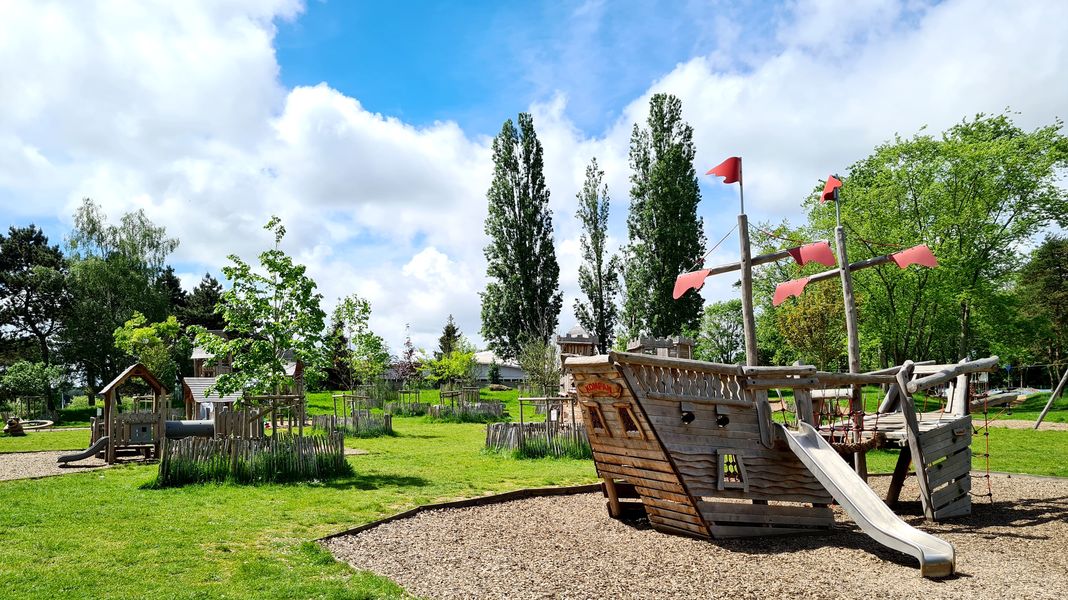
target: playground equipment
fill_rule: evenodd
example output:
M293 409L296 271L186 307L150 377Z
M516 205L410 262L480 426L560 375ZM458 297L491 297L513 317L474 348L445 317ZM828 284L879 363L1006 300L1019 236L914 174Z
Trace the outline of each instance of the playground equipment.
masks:
M742 197L738 226L741 259L737 262L678 275L673 294L676 300L714 274L740 271L746 366L717 364L672 357L659 347L655 354L612 353L607 356L568 358L566 365L574 377L594 458L613 517L624 514L623 498L636 496L654 529L706 538L785 535L828 530L834 522L828 503L836 500L867 534L884 545L916 557L925 577L946 577L955 571L955 552L952 545L909 526L891 512L913 463L925 516L933 520L970 514L971 426L969 376L996 368L997 357L948 365L903 365L869 373L860 373L860 347L851 272L893 262L902 269L914 264L934 268L938 261L924 245L853 263L849 263L839 208L839 179L829 176L821 200L834 199L839 222L835 230L836 254L824 240L753 257L749 245L749 227ZM826 373L806 365L758 367L751 267L789 258L801 265L811 261L839 268L778 285L773 304L802 293L808 284L838 276L842 285L848 345L849 373ZM886 442L903 448L884 504L867 485L866 451ZM918 413L912 394L949 383L947 407L936 413ZM870 384L889 386L888 394L875 415L865 415L860 386ZM733 156L708 172L741 185L741 159ZM774 422L768 391L779 391L784 423ZM795 406L792 424L780 391L791 390ZM848 399L848 412L823 411L839 398Z
M122 450L140 451L158 457L164 438L175 439L191 436L212 437L216 430L214 421L168 420L167 391L151 372L142 364L134 364L125 370L99 392L104 396L103 416L99 419L92 418L90 446L81 452L59 456L56 461L63 463L83 460L103 452L105 460L110 464L116 463L118 452ZM118 388L132 378L139 378L147 384L152 391L152 395L140 398L131 403L134 410L124 412L120 407Z
M637 495L653 527L661 531L708 538L722 538L796 534L830 530L834 517L827 505L836 500L865 532L884 545L917 557L924 577L942 577L954 572L953 546L906 525L874 493L816 428L810 393L824 378L840 381L844 374L819 372L812 366L746 367L632 353L612 353L607 356L569 358L567 365L575 378L577 392L598 472L603 480L612 516L623 514L620 498ZM970 507L968 488L970 416L917 423L911 392L989 367L990 359L957 365L913 383L904 379L912 367L907 363L894 374L864 374L871 380L901 379L904 384L894 390L904 416L903 435L912 450L926 515L930 518L953 516ZM798 405L795 428L773 422L765 393L769 388L790 388ZM893 481L900 483L906 471L899 470ZM930 458L946 456L950 457L938 464Z

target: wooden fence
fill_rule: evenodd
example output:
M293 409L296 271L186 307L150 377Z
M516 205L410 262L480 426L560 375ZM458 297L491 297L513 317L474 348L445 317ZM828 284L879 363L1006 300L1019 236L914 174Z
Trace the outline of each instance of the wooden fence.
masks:
M486 402L464 402L460 401L452 404L442 404L429 406L428 413L431 417L438 418L442 418L452 416L473 416L484 417L503 418L504 412L504 404L501 402L490 401Z
M377 435L387 435L392 433L392 415L388 414L379 415L373 414L368 410L360 410L345 417L336 417L332 415L318 415L312 416L312 424L314 428L325 431L334 431L341 430L348 434L366 437Z
M519 449L526 442L534 440L549 447L571 445L589 445L586 429L582 426L574 428L564 425L542 422L528 422L526 423L494 423L487 425L486 438L486 448L499 451L504 450L510 451Z
M215 439L188 437L175 441L167 440L162 450L157 484L164 487L192 483L230 481L242 483L295 481L299 480L322 479L351 473L351 469L344 457L344 434L338 430L322 435L297 436L281 433L258 439L225 438Z
M215 438L221 438L260 439L264 437L264 411L255 409L232 411L216 411L214 414Z

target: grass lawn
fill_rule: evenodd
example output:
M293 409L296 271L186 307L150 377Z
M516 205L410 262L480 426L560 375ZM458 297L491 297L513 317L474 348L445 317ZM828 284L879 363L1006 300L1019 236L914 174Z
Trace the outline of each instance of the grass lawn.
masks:
M1049 400L1050 392L1033 395L1020 405L1001 413L998 418L1003 419L1025 420L1032 422L1036 421L1043 408ZM1068 423L1068 392L1055 401L1050 411L1044 419L1043 423ZM1001 412L1000 408L990 410L992 415Z
M507 420L518 421L519 411L518 391L514 389L498 392L491 391L487 388L481 388L480 393L480 399L488 401L492 400L503 402L508 416ZM334 408L332 394L341 393L336 391L324 391L307 393L308 407L308 414L312 415L323 414L333 414ZM426 389L421 391L420 402L432 404L440 404L440 395L438 389ZM535 407L529 403L524 403L523 415L525 421L544 421L545 415L535 414Z
M592 462L563 459L519 460L479 452L485 436L483 426L475 424L432 424L419 417L395 419L398 437L348 440L347 444L372 452L350 458L357 476L323 483L254 486L204 485L162 490L140 489L155 477L155 465L123 467L38 480L0 482L0 579L5 597L106 598L354 598L399 596L400 591L387 580L349 570L308 541L421 504L520 488L593 482L595 474Z
M79 450L89 447L90 432L85 430L27 431L25 436L0 436L0 453L58 450Z
M990 445L990 470L1048 476L1068 477L1068 431L1032 431L991 427L989 439ZM867 455L869 473L892 473L899 452L887 450L874 450ZM972 449L973 455L973 471L983 471L987 468L984 455L987 451L982 430L973 437Z

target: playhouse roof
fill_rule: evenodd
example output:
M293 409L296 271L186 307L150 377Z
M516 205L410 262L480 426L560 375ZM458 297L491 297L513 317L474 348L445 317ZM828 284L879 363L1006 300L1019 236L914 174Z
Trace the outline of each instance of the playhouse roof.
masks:
M154 391L161 394L165 394L167 390L145 366L139 363L136 363L125 370L98 392L102 395L106 395L113 391L120 385L130 379L138 376L152 387Z

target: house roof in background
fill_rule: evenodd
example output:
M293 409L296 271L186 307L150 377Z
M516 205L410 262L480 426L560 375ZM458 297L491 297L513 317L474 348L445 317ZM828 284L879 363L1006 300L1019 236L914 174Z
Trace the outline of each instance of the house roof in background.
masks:
M220 397L217 394L207 395L207 389L216 382L216 378L212 377L187 377L183 379L183 385L191 394L195 402L200 403L233 403L240 399L240 394L231 394Z

